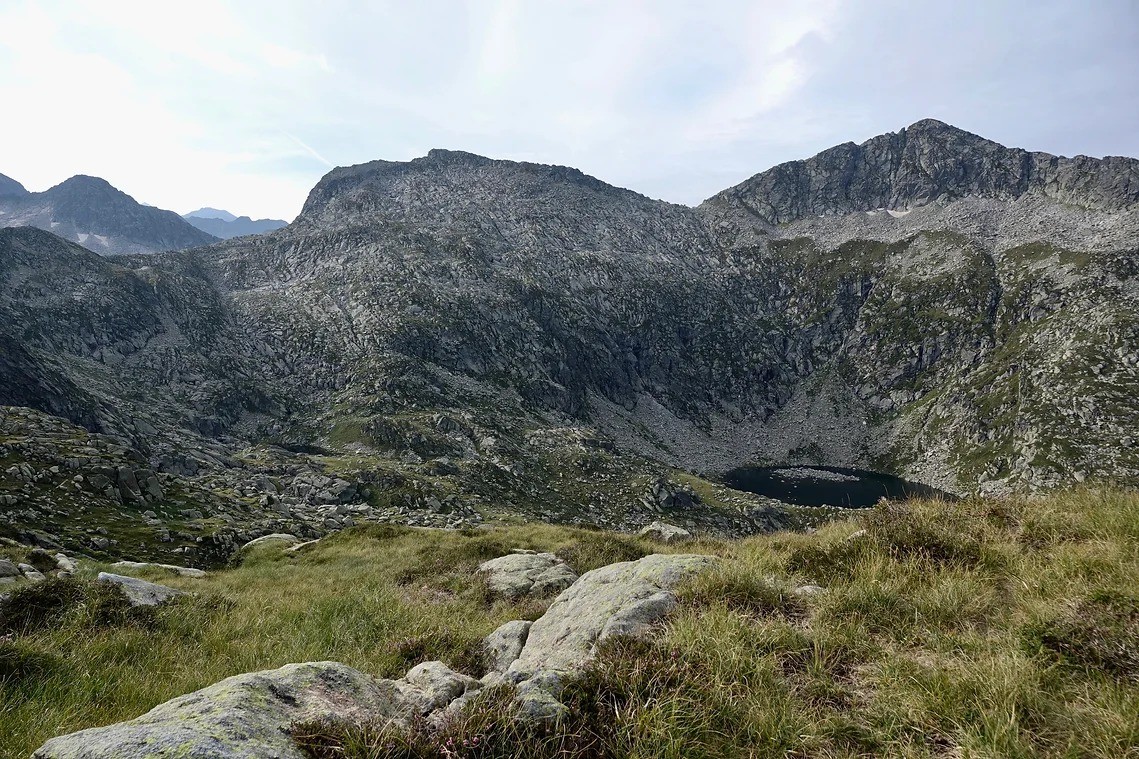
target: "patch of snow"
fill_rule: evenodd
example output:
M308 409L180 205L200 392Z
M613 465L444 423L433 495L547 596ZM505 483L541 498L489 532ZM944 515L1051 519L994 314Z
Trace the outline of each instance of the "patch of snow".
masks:
M900 210L902 211L890 209L887 212L894 218L901 218L906 216L911 213L912 209Z

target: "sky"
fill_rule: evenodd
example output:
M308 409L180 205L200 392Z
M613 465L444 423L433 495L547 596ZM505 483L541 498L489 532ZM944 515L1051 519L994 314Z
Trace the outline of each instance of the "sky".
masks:
M1025 1L822 0L681 2L670 0L422 0L397 2L332 0L0 0L0 172L39 192L75 174L99 175L138 200L182 213L207 205L257 217L294 218L314 183L332 167L377 159L408 160L440 147L512 159L574 166L605 181L672 202L693 204L764 169L848 141L858 142L931 116L1011 146L1062 154L1139 156L1139 0Z

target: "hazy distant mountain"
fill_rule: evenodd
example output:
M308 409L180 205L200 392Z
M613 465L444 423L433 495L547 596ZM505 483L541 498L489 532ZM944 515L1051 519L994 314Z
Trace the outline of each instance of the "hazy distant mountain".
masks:
M287 222L282 220L268 219L254 220L247 216L236 217L228 211L206 207L182 216L186 221L197 228L219 238L226 239L248 235L263 234L287 226Z
M188 219L192 217L198 218L215 219L219 219L229 222L235 221L238 218L233 214L225 210L208 207L204 207L183 215L183 218Z
M20 183L0 173L0 198L15 197L22 197L29 194L27 190Z
M4 177L0 185L0 227L32 226L48 231L100 254L152 253L162 251L183 249L216 241L215 237L192 226L173 212L142 205L101 178L80 175L71 178L43 192L29 193L17 183Z

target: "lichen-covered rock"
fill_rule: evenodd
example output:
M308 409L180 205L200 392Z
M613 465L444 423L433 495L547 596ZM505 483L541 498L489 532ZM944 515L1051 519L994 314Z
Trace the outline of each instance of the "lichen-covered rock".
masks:
M668 544L691 539L692 535L689 531L681 527L667 523L658 520L643 528L638 534L642 537Z
M603 633L614 634L628 630L642 632L664 615L669 607L665 599L680 582L714 563L716 558L703 555L676 555L654 554L635 561L612 564L587 573L557 597L543 616L532 624L520 657L510 665L510 672L523 675L545 670L567 671L577 669L587 662Z
M301 543L300 539L293 535L284 533L274 533L259 537L249 541L242 545L240 550L243 552L256 547L272 543L283 543L282 548L286 548Z
M20 577L22 573L17 565L10 561L5 559L0 559L0 577Z
M676 604L674 590L679 583L715 563L715 557L699 555L669 555L655 554L636 561L617 563L588 572L555 599L545 614L531 625L521 652L504 673L506 681L517 683L517 696L523 712L536 719L555 718L565 710L558 702L563 675L583 668L593 658L597 643L614 636L645 636Z
M428 661L415 666L406 673L404 681L421 695L413 699L418 703L420 712L425 714L442 708L469 692L478 690L482 685L474 678L455 672L439 661Z
M440 701L441 673L423 677L424 682L434 689L430 694L403 681L378 680L338 662L290 664L278 669L234 676L201 690L163 703L135 720L91 729L52 739L34 753L34 759L149 759L182 757L198 759L305 759L306 755L290 738L288 728L295 722L326 719L351 720L408 720Z
M511 554L484 562L478 567L478 572L484 576L492 593L503 597L518 598L531 595L538 596L559 592L570 586L578 577L566 563L553 554L519 550Z
M167 602L179 596L184 595L183 591L166 586L130 577L104 572L100 572L96 581L118 585L129 600L132 606L156 606Z
M502 625L484 639L488 660L488 668L495 672L504 672L518 658L525 644L532 622L523 620L513 620Z
M109 566L122 569L157 569L171 572L183 577L194 578L202 578L206 576L206 572L200 569L167 564L129 561L115 561Z

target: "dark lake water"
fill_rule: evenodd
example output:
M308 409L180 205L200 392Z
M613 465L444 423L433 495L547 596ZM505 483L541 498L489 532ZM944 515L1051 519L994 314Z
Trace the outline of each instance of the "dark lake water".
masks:
M899 500L911 497L940 497L954 501L952 495L926 485L912 482L890 475L870 471L832 467L778 466L753 466L734 469L724 475L723 482L729 487L780 500L786 503L807 506L829 505L850 508L872 507L879 499Z

